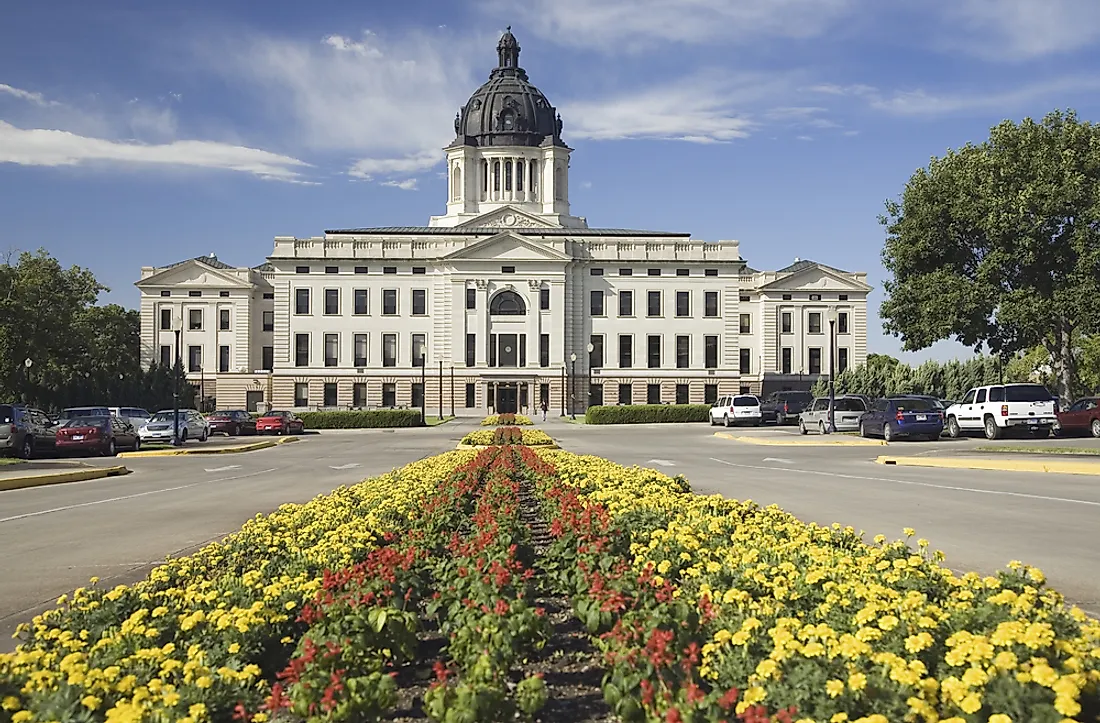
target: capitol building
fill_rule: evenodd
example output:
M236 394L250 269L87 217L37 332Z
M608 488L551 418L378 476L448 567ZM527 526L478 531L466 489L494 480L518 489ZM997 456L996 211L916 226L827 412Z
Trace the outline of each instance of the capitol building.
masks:
M738 241L693 239L689 233L591 227L570 205L570 147L565 143L563 119L519 64L520 47L510 31L498 42L496 67L454 118L455 138L445 150L448 180L445 212L424 225L332 229L311 238L276 237L271 255L257 267L232 267L211 254L162 267L142 267L140 280L143 363L172 364L178 336L186 377L207 400L205 407L286 409L418 407L462 414L533 410L545 399L552 411L582 411L588 404L704 403L726 394L807 387L830 372L864 363L867 354L867 275L800 259L778 271L756 271L742 258Z

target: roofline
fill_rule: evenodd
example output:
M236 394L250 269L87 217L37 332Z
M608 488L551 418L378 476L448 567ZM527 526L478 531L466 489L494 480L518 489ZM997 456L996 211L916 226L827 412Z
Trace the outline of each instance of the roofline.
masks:
M509 230L523 236L597 236L691 238L690 232L669 232L623 229L608 229L553 227L541 228L507 229L484 227L410 227L406 230L397 230L403 227L384 227L380 228L338 229L325 230L325 235L417 235L490 236L499 234L503 230Z

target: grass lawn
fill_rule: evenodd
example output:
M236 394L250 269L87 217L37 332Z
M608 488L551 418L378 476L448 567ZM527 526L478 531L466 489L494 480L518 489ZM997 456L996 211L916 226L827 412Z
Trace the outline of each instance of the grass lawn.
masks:
M566 415L559 418L563 421L572 424L578 424L583 425L587 423L586 419L583 415L575 417L577 419L571 419L570 416Z
M426 426L437 426L445 423L455 418L454 416L446 416L442 417L432 416L428 416L425 418Z
M1100 449L1076 447L1052 447L1030 446L980 446L975 448L976 451L985 452L1014 453L1022 453L1056 455L1091 456L1100 456Z
M0 465L15 465L24 463L24 460L15 457L7 456L0 456Z

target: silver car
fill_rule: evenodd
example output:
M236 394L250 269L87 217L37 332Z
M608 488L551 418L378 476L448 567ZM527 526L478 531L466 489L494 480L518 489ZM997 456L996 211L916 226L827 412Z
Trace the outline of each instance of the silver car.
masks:
M173 441L173 423L175 412L170 409L156 412L138 430L142 443L164 443ZM210 434L209 422L196 410L192 409L179 409L179 435L181 442L185 442L189 439L196 439L205 442Z
M851 397L841 396L834 399L833 408L833 419L836 431L858 431L860 418L868 410L863 398L853 396ZM807 434L811 429L822 434L828 433L829 419L829 397L815 398L811 405L800 414L798 424L800 434Z

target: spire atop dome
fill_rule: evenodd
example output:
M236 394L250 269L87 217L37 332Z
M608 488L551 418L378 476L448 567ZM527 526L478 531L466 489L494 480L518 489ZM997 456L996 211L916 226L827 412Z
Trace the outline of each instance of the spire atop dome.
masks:
M498 68L518 68L520 48L516 39L512 33L509 25L498 43Z

